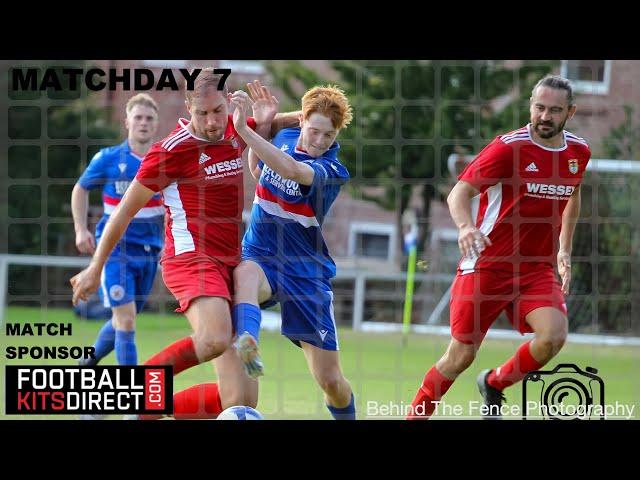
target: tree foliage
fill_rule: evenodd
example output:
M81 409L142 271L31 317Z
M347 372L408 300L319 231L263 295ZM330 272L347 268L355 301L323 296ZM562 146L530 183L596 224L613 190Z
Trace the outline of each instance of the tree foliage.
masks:
M447 167L447 159L451 153L477 153L499 133L518 128L528 121L528 100L532 86L555 66L554 62L524 62L515 68L502 62L476 61L334 61L329 64L338 75L337 83L345 90L354 108L354 123L339 136L343 149L341 160L351 172L352 178L349 188L361 198L373 200L383 207L395 211L399 235L402 234L401 219L413 196L418 198L417 215L419 226L418 246L422 251L429 233L428 220L432 201L444 199L454 181ZM318 84L330 83L317 72L295 61L267 63L267 67L274 78L274 83L284 91L287 107L299 108L299 99L304 90Z
M590 172L585 177L583 188L581 220L574 238L573 256L584 260L574 261L574 296L569 296L568 305L572 314L570 321L573 328L595 333L599 332L640 333L640 328L637 313L640 309L640 291L637 287L640 281L640 273L637 267L640 263L640 212L636 200L640 195L640 175L608 172ZM625 118L619 125L612 127L603 140L603 151L607 158L621 160L636 160L640 158L640 123L634 121L634 108L625 105Z
M73 226L70 220L70 200L72 188L88 161L99 148L120 141L120 127L111 122L109 110L99 105L94 97L79 90L70 90L65 84L61 91L10 91L6 114L9 145L4 149L6 170L4 177L7 204L6 216L2 222L6 229L3 233L3 250L8 253L23 254L69 254L65 247L73 244ZM40 291L41 273L38 267L15 267L11 269L10 294L33 294ZM8 79L13 65L5 61L3 65L3 83ZM30 62L29 67L37 67L42 71L48 68L64 68ZM69 62L65 67L86 68L81 62Z

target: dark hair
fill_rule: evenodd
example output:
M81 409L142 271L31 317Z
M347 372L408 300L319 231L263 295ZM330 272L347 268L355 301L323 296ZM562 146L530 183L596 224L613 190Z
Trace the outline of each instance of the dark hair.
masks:
M570 81L563 77L556 75L549 75L539 80L535 86L532 91L532 97L534 96L535 92L538 87L547 87L560 90L565 90L567 93L567 98L569 106L575 105L574 104L573 87Z

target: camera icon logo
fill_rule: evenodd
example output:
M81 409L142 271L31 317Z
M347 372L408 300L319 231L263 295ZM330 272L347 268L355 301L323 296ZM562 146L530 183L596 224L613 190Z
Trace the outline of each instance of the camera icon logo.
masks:
M522 394L523 420L534 417L539 418L561 420L575 420L598 419L604 420L604 383L601 377L597 376L598 370L592 367L586 367L584 371L574 364L559 364L552 370L548 371L542 370L530 372L523 379Z

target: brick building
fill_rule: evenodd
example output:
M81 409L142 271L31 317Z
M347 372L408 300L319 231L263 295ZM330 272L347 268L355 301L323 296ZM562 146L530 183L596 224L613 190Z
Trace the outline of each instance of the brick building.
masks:
M640 78L640 62L620 60L592 60L588 61L562 61L557 73L569 78L575 83L578 108L576 115L567 127L590 142L595 157L603 157L602 140L612 128L624 120L624 105L635 106L636 117L640 116L640 87L634 79ZM395 213L379 207L376 203L353 197L343 190L326 220L324 229L326 241L341 268L356 268L380 271L397 271L399 267L392 260L398 239ZM162 68L180 69L207 66L231 68L233 73L229 80L230 89L242 88L246 82L258 78L268 83L267 74L259 61L235 61L205 60L171 61L147 60L130 61L128 60L92 62L102 68L148 68L158 75ZM428 241L434 255L455 250L455 230L446 205L433 201L430 215L431 237ZM183 92L166 91L149 91L161 105L159 133L163 135L174 127L177 117L187 117ZM111 92L103 91L98 94L105 107L110 107L114 120L120 120L127 100L133 92ZM248 218L253 199L255 181L248 173L245 177L245 222ZM332 80L334 75L327 61L304 61L306 65ZM276 85L273 90L277 97L279 93ZM511 61L512 66L516 66L521 62Z

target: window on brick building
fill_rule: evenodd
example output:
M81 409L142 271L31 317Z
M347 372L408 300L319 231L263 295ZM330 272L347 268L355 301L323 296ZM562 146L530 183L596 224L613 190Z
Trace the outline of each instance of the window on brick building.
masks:
M609 94L611 69L611 60L562 60L561 75L572 81L576 93L600 95L605 95Z
M359 222L352 222L350 226L349 239L349 256L373 258L377 258L385 261L392 260L395 246L395 226L390 224Z

